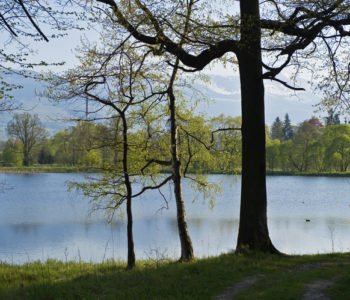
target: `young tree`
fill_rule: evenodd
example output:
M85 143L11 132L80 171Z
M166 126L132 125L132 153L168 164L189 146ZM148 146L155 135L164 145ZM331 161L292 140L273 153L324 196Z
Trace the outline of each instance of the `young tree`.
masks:
M9 136L19 140L22 144L23 158L23 166L30 166L30 158L33 147L44 139L47 135L46 131L43 127L39 118L37 115L31 115L28 113L24 113L22 114L15 114L12 120L8 123L7 127L7 131Z
M188 231L186 218L185 215L185 207L182 192L182 179L183 173L181 169L181 164L179 152L179 129L177 115L177 106L174 88L179 69L180 60L176 57L172 70L167 90L167 94L169 103L170 138L171 156L174 190L177 208L177 214L178 228L181 246L181 256L180 260L185 261L192 260L194 256L192 242ZM190 18L192 13L193 2L190 2L186 13L186 17L181 39L179 43L180 47L181 47L188 35Z
M190 142L187 143L188 155L185 167L182 167L183 159L181 152L180 130L188 141L195 137L186 129L186 126L180 126L181 122L178 117L177 82L177 76L180 70L180 58L175 58L175 60L159 58L157 56L157 49L143 45L138 42L130 43L126 39L108 53L106 51L99 56L97 55L97 51L92 50L87 57L87 61L86 65L91 72L93 62L105 59L97 72L93 70L93 75L88 75L89 80L100 76L102 79L96 79L91 84L85 82L84 95L93 100L109 106L113 109L117 111L123 125L127 123L128 119L125 112L118 107L118 103L111 105L109 101L101 100L101 96L93 95L88 92L95 86L101 87L105 87L109 90L108 83L108 74L105 68L113 60L117 60L123 56L127 57L131 69L133 65L139 66L133 75L131 71L128 76L124 75L128 67L124 65L117 77L128 82L127 77L130 76L128 85L125 89L124 84L117 85L121 90L122 96L129 100L130 105L125 107L125 111L130 106L140 106L145 103L151 101L150 107L155 107L154 95L161 98L166 97L168 106L169 143L168 150L171 156L164 160L157 157L149 158L145 166L141 169L142 173L155 164L162 166L171 166L171 176L166 177L162 182L151 187L146 187L143 191L157 188L166 183L171 179L174 185L174 192L177 211L177 222L181 248L181 252L180 261L190 261L194 256L192 244L188 230L185 212L185 206L182 191L182 180L185 175L193 156L193 149ZM189 30L189 25L193 2L192 0L186 12L186 18L184 27L181 31L182 38L179 44L185 43ZM151 54L154 61L152 65L153 70L145 64ZM140 95L143 95L143 101L137 101L133 100ZM152 108L148 108L143 117L147 120L147 115ZM125 144L125 137L127 137L127 133L123 134L123 144ZM163 90L156 92L160 86L163 86ZM130 204L132 199L136 195L130 195ZM125 105L125 101L120 100L119 102ZM206 187L202 180L200 185ZM123 162L128 158L124 155ZM116 24L111 23L111 29ZM134 51L130 47L125 45L132 45ZM124 153L128 149L122 149ZM122 174L128 174L124 170ZM140 196L141 192L135 194ZM107 21L112 21L109 17ZM116 73L111 73L113 77ZM151 138L153 134L149 134ZM125 182L129 181L125 178Z
M192 242L188 231L186 218L185 215L185 206L182 193L182 178L183 174L181 168L181 163L179 153L179 129L177 119L176 99L175 95L174 86L178 70L179 60L177 59L174 66L169 83L167 91L167 95L169 100L170 126L170 142L171 152L172 172L174 187L174 191L177 207L177 217L179 234L180 238L181 248L181 261L187 261L192 260L194 256Z
M74 185L83 190L86 195L93 199L93 209L106 209L113 215L115 210L126 203L128 252L127 267L131 270L135 265L135 257L133 231L133 224L132 203L133 199L150 190L156 190L175 178L173 174L159 175L160 167L154 165L153 162L158 163L162 166L171 166L171 160L163 160L159 152L155 161L145 158L155 150L150 148L155 137L160 131L155 124L163 121L164 117L160 108L169 92L165 78L154 72L157 68L158 62L151 60L152 52L147 47L143 47L136 43L125 42L120 44L116 41L117 45L105 41L102 36L103 47L99 49L95 47L86 47L84 53L81 57L81 65L77 68L66 73L62 79L57 79L54 94L50 95L56 100L81 99L89 101L94 110L89 112L89 122L105 119L110 120L111 133L102 146L108 146L115 149L115 157L111 165L104 165L103 174L100 178L93 178L87 183L78 183ZM182 218L178 217L179 223ZM95 143L100 141L95 139Z

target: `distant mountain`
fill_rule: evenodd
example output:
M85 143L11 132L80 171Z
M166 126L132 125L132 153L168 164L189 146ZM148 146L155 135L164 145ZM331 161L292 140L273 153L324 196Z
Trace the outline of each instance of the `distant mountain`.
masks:
M39 96L41 92L45 90L45 82L37 81L31 78L25 78L16 74L6 75L6 80L12 83L23 85L22 89L13 92L14 99L17 103L21 103L23 110L38 114L44 125L52 134L59 130L72 125L72 123L63 121L77 116L78 111L80 116L85 109L85 104L82 100L71 103L55 103L45 98ZM309 91L295 93L274 82L265 82L266 102L266 123L270 125L277 116L284 117L285 113L289 113L292 123L298 123L311 117L314 113L314 105L319 102L321 98ZM194 84L194 88L202 93L210 101L199 103L197 110L211 116L215 116L221 114L236 116L241 115L240 100L240 85L238 76L227 76L213 75L209 84L199 81ZM6 125L11 118L11 113L5 112L0 114L0 139L6 138Z
M296 124L308 119L313 115L315 115L315 109L314 105L321 101L321 96L314 94L308 84L302 81L300 86L305 87L306 91L295 92L284 87L281 84L269 81L265 81L265 100L266 122L269 126L275 119L278 116L283 119L285 114L288 113L293 124ZM240 94L240 89L239 76L220 76L216 75L211 77L211 82L209 85L201 84L199 88L205 95L214 100L208 105L200 104L200 110L205 111L211 115L217 115L221 113L228 115L236 116L241 115Z
M44 81L39 81L32 78L26 78L17 74L13 74L9 75L3 76L7 82L14 84L23 86L23 88L12 91L11 94L14 98L13 100L16 104L21 106L21 109L10 112L4 112L0 113L0 139L4 139L6 136L6 126L14 113L30 112L28 113L38 114L44 126L48 129L50 133L53 133L72 124L71 122L65 122L62 120L67 120L73 117L75 110L83 110L83 107L78 107L78 104L55 103L39 95L46 89L46 85Z

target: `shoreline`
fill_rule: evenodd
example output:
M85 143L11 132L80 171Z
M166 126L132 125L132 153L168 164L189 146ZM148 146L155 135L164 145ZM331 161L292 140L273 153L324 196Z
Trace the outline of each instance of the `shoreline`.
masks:
M39 173L97 173L101 171L102 170L97 168L83 167L64 167L66 166L59 167L61 166L53 167L38 167L35 166L31 167L0 167L0 174L29 174L34 173L32 174Z
M103 171L101 168L87 167L80 167L58 166L43 167L41 166L31 166L29 167L0 167L0 174L14 174L47 173L99 173ZM266 171L266 176L296 176L319 177L350 177L350 172L312 172L314 171L308 172L280 171ZM240 170L236 170L232 172L220 172L216 171L208 172L203 172L202 175L241 175Z

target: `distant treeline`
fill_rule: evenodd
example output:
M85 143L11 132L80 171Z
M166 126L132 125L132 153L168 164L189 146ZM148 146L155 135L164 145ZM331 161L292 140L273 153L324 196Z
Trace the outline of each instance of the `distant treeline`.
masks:
M33 131L38 135L31 134L31 138L36 138L29 153L25 154L25 139L16 128L14 120L9 123L8 128L9 139L0 143L0 162L2 166L47 165L108 169L112 166L118 167L122 160L122 152L121 131L117 119L113 119L103 124L84 121L77 122L76 125L63 130L50 137L45 134L38 117L27 114L17 115L17 122L26 117L37 125L27 130L27 134ZM323 120L313 117L297 125L292 125L287 113L283 121L278 117L267 131L266 154L268 171L297 172L345 172L350 170L350 124L340 124L339 116L331 113ZM208 119L201 116L188 115L186 119L182 120L180 136L181 156L184 166L188 165L187 171L209 173L231 173L240 172L241 164L241 136L240 131L241 121L239 117L229 117L222 115ZM146 162L152 157L165 161L169 159L169 135L166 126L160 127L150 135L147 129L135 126L130 133L130 157L133 164L140 166ZM162 166L163 171L168 171L168 166ZM18 127L23 129L23 122Z
M283 123L278 117L272 125L267 142L267 168L271 171L321 172L345 172L349 170L350 162L350 124L340 124L339 116L330 111L328 116L323 121L314 117L301 123L297 126L290 125L290 121L287 114Z
M51 137L43 133L43 129L36 115L22 114L16 116L8 125L7 129L9 137L7 141L0 142L0 161L2 166L17 166L42 165L83 167L107 169L121 165L122 159L122 131L117 117L105 123L100 123L85 121L78 122L73 126L60 131ZM241 151L240 117L227 117L222 115L208 119L201 116L193 116L189 113L181 119L180 136L181 156L184 166L188 166L188 171L199 172L215 172L219 173L232 172L240 169ZM136 167L144 164L152 157L164 161L170 160L169 141L169 129L165 126L148 128L135 125L129 133L130 162ZM28 154L26 140L35 136L35 132L39 133L32 143L33 145ZM25 124L33 123L34 118L36 126L24 130ZM23 137L24 132L31 133L27 139ZM170 166L163 166L164 171Z

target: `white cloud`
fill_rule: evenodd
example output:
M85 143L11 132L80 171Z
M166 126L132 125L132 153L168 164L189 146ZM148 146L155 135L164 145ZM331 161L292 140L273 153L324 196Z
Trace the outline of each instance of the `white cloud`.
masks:
M231 91L224 87L225 86L220 86L213 81L211 81L206 87L210 90L216 93L227 96L230 96L239 94L239 91Z

